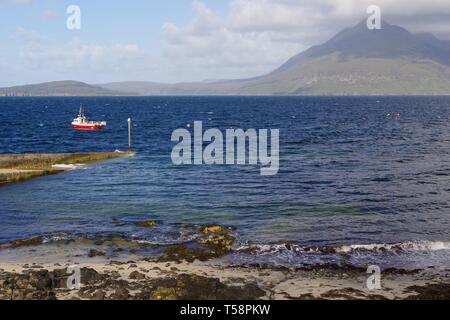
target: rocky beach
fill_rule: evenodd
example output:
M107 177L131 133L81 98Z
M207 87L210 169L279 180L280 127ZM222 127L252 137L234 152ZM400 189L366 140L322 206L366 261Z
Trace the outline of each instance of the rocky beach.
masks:
M137 254L143 247L123 241L64 241L57 243L45 243L44 236L25 240L19 240L0 245L0 299L7 300L320 300L324 299L339 300L395 300L450 299L450 270L417 270L385 269L381 274L381 290L369 290L366 284L369 276L365 269L342 265L326 265L300 268L257 265L240 266L223 263L220 258L232 253L235 239L233 230L217 225L204 225L193 228L198 234L194 243L167 246L159 256L143 257ZM80 287L68 288L70 277L75 267L80 273ZM153 228L159 224L155 221L145 221L140 224L142 228Z

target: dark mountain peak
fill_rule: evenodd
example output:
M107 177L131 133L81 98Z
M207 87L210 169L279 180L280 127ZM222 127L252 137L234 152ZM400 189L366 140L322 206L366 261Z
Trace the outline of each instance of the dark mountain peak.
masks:
M354 58L397 58L404 57L418 59L426 59L433 60L441 64L450 65L450 58L447 51L443 48L449 46L432 35L431 34L419 36L414 35L404 28L391 24L384 20L382 22L382 28L372 30L368 29L366 19L353 27L345 29L337 34L324 44L312 47L304 52L292 58L275 72L283 71L291 67L313 59L335 53L339 53L343 59Z

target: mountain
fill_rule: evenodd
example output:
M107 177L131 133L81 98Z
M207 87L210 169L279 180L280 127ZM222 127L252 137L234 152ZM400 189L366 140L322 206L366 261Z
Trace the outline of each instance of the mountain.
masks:
M207 83L181 83L172 85L140 82L138 87L129 83L116 83L100 85L105 88L126 91L136 91L143 95L313 95L450 95L450 41L442 41L430 34L413 35L403 28L384 22L381 30L369 30L364 21L354 27L343 30L324 44L313 47L291 58L279 68L269 74L255 78L238 80L224 80Z
M391 25L385 21L382 22L383 28L380 30L368 30L365 20L353 28L343 30L327 42L319 46L315 46L292 58L278 70L285 70L291 67L313 59L337 53L345 60L357 58L371 58L392 59L411 58L424 60L429 59L446 65L450 65L450 56L448 55L450 48L448 42L439 40L431 34L413 35L405 29L397 26Z
M110 90L97 86L87 84L82 82L72 81L57 81L38 84L18 86L6 88L0 88L0 96L112 96L129 95L134 94L130 92Z
M31 95L201 95L450 95L450 41L440 40L433 35L428 33L415 35L403 28L383 21L381 30L369 30L364 22L340 32L324 44L315 46L293 57L271 73L250 79L230 80L213 80L189 83L167 84L152 82L116 82L93 86L77 82L60 82L29 86L0 89L0 93L16 92Z

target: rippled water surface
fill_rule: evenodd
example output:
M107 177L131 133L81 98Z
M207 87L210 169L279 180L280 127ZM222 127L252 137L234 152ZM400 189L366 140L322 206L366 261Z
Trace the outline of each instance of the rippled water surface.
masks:
M179 224L217 223L235 227L242 245L262 244L271 245L290 243L301 246L328 246L441 241L445 250L450 236L450 97L369 97L365 98L271 97L161 97L137 98L119 97L115 98L0 98L0 153L72 152L125 150L127 146L127 117L133 117L133 141L137 156L131 159L115 160L54 176L45 177L18 184L0 187L0 242L55 232L70 234L104 235L121 234L136 239L165 243L179 241ZM272 177L261 177L259 167L245 166L211 166L177 167L171 164L170 154L173 146L170 140L173 129L184 128L198 120L207 128L280 128L280 173ZM85 107L89 117L108 121L109 127L105 132L77 132L69 128L81 102ZM139 230L134 223L144 219L155 219L162 222L162 226L153 230Z

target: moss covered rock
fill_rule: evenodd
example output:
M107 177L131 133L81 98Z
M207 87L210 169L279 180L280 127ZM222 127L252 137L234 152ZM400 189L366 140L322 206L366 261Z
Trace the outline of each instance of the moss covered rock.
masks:
M146 220L148 221L144 221L137 224L138 227L145 228L153 228L159 226L159 223L153 220Z
M10 243L10 246L14 247L18 247L33 246L39 245L43 243L45 239L41 236L37 237L31 238L30 239L16 240Z
M259 288L256 284L246 284L243 286L229 286L222 283L219 279L187 274L180 274L177 278L159 279L154 281L152 285L156 287L150 294L150 298L153 300L255 300L264 296L265 292Z
M205 225L200 227L200 231L201 233L206 235L213 234L225 233L230 229L228 229L223 226L217 225Z
M205 261L215 258L218 258L227 254L231 253L233 244L235 243L236 239L231 229L218 225L203 225L205 226L196 227L194 231L193 230L195 240L191 243L172 246L167 248L164 255L160 259L160 261L183 261L192 262L196 260Z

